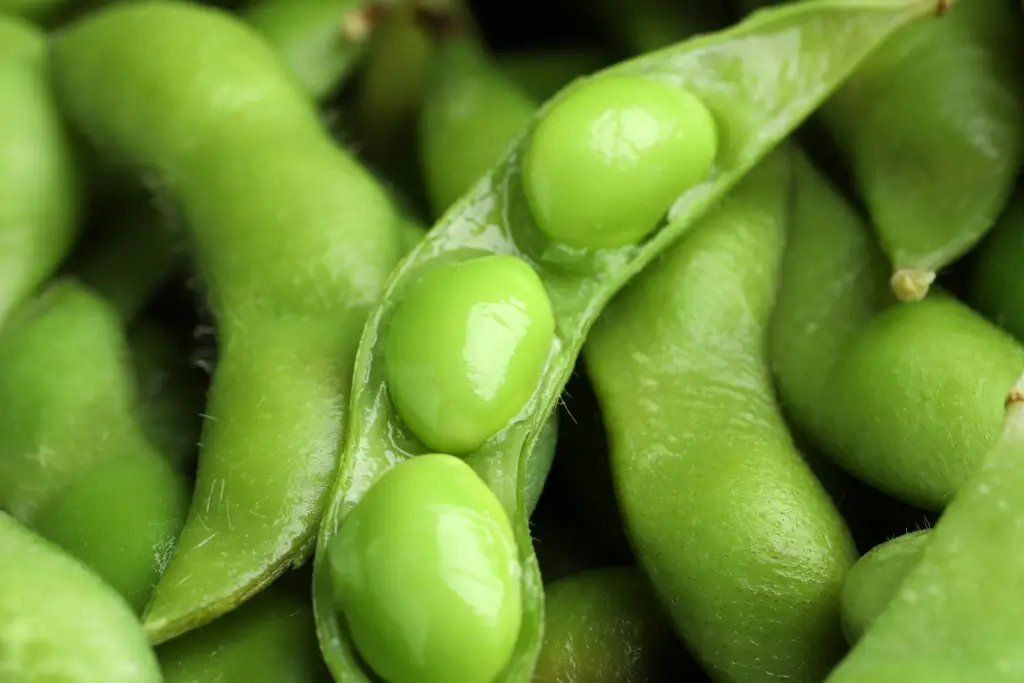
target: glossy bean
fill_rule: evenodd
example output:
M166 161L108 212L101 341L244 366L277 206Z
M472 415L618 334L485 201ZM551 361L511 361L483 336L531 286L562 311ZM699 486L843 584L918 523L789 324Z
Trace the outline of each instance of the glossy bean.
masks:
M518 555L514 533L506 512L484 482L462 461L450 455L429 454L400 462L379 479L350 514L348 521L327 547L336 594L356 646L369 665L388 683L489 683L500 672L514 649L522 618Z
M930 535L930 530L921 530L896 537L876 547L859 559L848 575L842 591L841 604L844 634L850 644L855 644L887 608L908 574L919 562Z
M775 400L765 342L786 239L792 161L784 149L764 161L680 243L638 276L608 307L588 337L585 355L609 435L613 479L626 530L636 556L685 642L712 677L720 681L820 681L845 651L840 628L839 599L843 580L857 553L839 512L794 445Z
M1019 645L1024 634L1024 620L1019 605L1024 597L1019 579L1024 563L1024 526L1020 522L1022 513L1020 491L1024 483L1024 377L1009 393L1003 430L979 468L953 500L933 530L917 565L906 577L888 607L829 678L827 683L868 682L878 683L952 683L956 681L985 681L989 683L1009 683L1024 678L1024 664Z
M207 625L161 646L157 651L165 683L328 683L331 677L320 659L305 572L295 577L286 576L279 582L237 609ZM298 580L303 580L303 585L295 585Z
M690 665L688 654L673 632L643 574L634 567L610 567L568 576L547 586L544 641L533 678L539 683L636 683L704 680Z
M310 100L302 94L271 47L250 27L219 9L170 1L111 6L93 12L64 30L54 46L55 77L65 111L101 157L141 173L180 209L191 239L218 334L218 359L207 404L194 501L175 552L143 620L151 639L159 643L212 620L258 592L288 567L308 558L335 466L351 381L352 360L366 313L400 254L398 220L388 196L370 174L331 142Z
M48 76L47 39L42 30L13 17L3 16L4 5L0 2L0 102L5 103L0 110L0 209L0 323L54 271L70 249L78 232L84 200L84 185L76 151L57 110ZM33 3L26 3L20 9L29 10Z
M452 208L393 273L381 301L368 322L357 359L348 430L341 468L321 530L314 570L314 603L322 649L335 678L362 682L370 678L334 602L325 548L344 526L346 517L377 479L398 462L425 452L425 446L404 429L387 392L386 333L405 286L438 266L478 258L482 252L515 255L534 266L554 307L556 334L545 373L519 416L470 456L495 460L486 481L513 522L522 570L522 627L513 655L496 682L527 681L540 648L543 598L523 505L524 497L521 469L571 372L587 330L611 296L688 228L812 111L873 49L903 25L934 12L935 3L915 0L896 4L821 0L761 14L728 30L632 60L573 83L542 108L497 164ZM533 127L559 105L605 79L653 79L686 87L703 100L728 134L718 154L714 176L687 193L683 187L666 224L643 243L593 253L550 242L540 232L525 203L519 162ZM764 49L754 53L746 48L753 39ZM587 183L585 172L574 181Z
M1020 193L1010 203L994 229L972 254L968 282L968 295L971 304L990 319L1020 340L1024 340L1024 289L1019 284L1020 276L1018 268L1024 258L1024 193Z
M23 683L160 683L161 678L156 659L130 607L103 581L67 554L21 525L6 512L0 511L0 555L6 559L0 563L0 680Z
M1024 365L1024 347L947 294L937 292L923 301L896 306L887 290L886 261L862 221L810 163L799 164L795 217L784 267L783 283L773 321L771 348L780 397L792 420L811 437L822 452L856 476L901 500L929 509L942 509L970 474L999 433L1002 397Z

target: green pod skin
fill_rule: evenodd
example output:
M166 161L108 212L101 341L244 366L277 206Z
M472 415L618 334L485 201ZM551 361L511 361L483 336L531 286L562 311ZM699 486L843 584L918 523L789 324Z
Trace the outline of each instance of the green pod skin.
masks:
M74 0L0 0L0 21L5 22L10 21L10 17L16 17L38 23L45 23L58 15L69 6L74 4ZM4 41L0 38L0 45L4 45Z
M250 601L206 626L162 645L157 651L165 683L330 683L330 676L319 654L308 588L299 589L286 577Z
M173 463L187 468L194 461L201 432L201 419L206 389L202 374L190 364L190 349L180 332L155 317L144 317L132 323L128 339L138 388L137 419L150 442Z
M1024 155L1024 85L1018 75L1023 58L1024 30L1008 3L997 0L957 1L944 20L907 30L881 49L822 109L821 117L846 158L883 247L895 269L892 285L897 298L913 301L924 297L936 272L966 253L994 224L1010 194Z
M972 253L967 287L970 303L987 317L1020 340L1024 340L1024 289L1019 285L1020 277L1019 267L1024 260L1024 193L1019 193L1008 206L996 226Z
M249 26L223 11L189 3L160 1L105 7L69 26L54 42L54 73L64 110L103 159L138 171L177 205L188 229L217 329L219 354L206 407L194 501L175 553L146 612L145 627L153 642L161 642L208 622L260 591L285 569L308 558L335 470L352 375L352 361L363 322L401 251L397 216L388 195L370 174L330 140L311 101L296 86L276 54Z
M1009 393L1003 431L978 469L954 499L932 531L917 566L909 572L887 608L828 679L826 683L958 683L964 681L1008 683L1024 680L1024 661L1019 650L1024 634L1024 615L1020 609L1024 596L1020 577L1024 567L1024 532L1021 491L1024 486L1024 377Z
M557 91L576 78L590 74L608 65L613 61L609 55L598 49L586 47L573 48L537 50L501 54L495 57L495 64L505 77L514 83L529 97L537 102L542 102L553 96Z
M841 595L841 609L844 635L852 646L856 643L886 609L909 573L919 562L930 536L930 531L926 529L898 536L874 548L858 560L848 575Z
M825 455L862 480L905 502L927 509L942 510L999 434L1002 397L1024 365L1024 347L952 297L938 292L922 301L895 306L888 290L886 261L859 217L806 160L797 167L797 205L784 267L783 282L772 323L771 348L780 398L791 419Z
M240 16L255 28L282 57L300 86L313 99L319 101L333 93L357 65L365 49L366 35L370 29L361 13L368 3L364 0L259 0L241 11Z
M116 592L76 560L17 522L12 516L0 510L0 556L8 559L0 563L0 680L21 683L158 683L162 681L156 658L130 608Z
M71 248L78 233L84 201L84 189L75 150L57 110L48 76L47 39L42 30L13 17L5 17L0 2L0 102L5 103L0 109L0 186L0 323L52 273Z
M404 287L437 265L479 257L481 252L516 255L536 266L553 306L557 331L547 368L520 417L485 443L478 456L496 460L485 478L513 522L523 570L523 624L513 657L494 683L529 681L542 640L543 594L523 504L525 464L574 367L586 333L608 300L732 188L748 171L816 108L867 56L900 27L934 13L935 1L819 0L763 13L727 30L631 60L570 84L535 114L534 122L593 80L605 78L654 78L686 86L705 102L729 133L720 151L713 176L681 196L665 225L643 243L598 252L571 250L546 240L528 211L518 166L532 122L480 181L454 205L392 273L383 296L366 325L355 365L355 378L340 469L321 528L314 568L314 603L321 648L336 680L363 683L373 679L359 658L341 615L335 611L329 566L323 552L367 490L396 461L428 452L405 430L387 394L386 331ZM747 48L754 39L763 47L755 53ZM725 80L734 85L724 90L718 85ZM711 53L728 59L707 59ZM845 49L832 49L839 41Z
M475 38L453 37L439 44L419 122L419 140L421 169L429 203L435 217L439 217L487 173L529 121L538 108L538 103L502 74Z
M189 488L184 476L147 439L136 418L137 388L121 318L111 304L78 283L72 281L54 284L13 321L0 340L0 397L5 407L0 419L0 506L87 564L141 612L171 552L188 510Z
M686 650L676 637L645 577L636 567L608 567L569 576L547 585L544 642L534 674L534 680L549 683L649 683L688 679L681 671L688 659ZM695 674L690 680L699 680Z
M845 575L856 559L856 550L841 515L793 443L775 399L765 341L785 244L792 162L784 149L764 161L685 239L637 277L608 307L588 337L584 355L608 431L612 474L626 531L638 560L690 650L716 681L820 681L846 650L840 630L839 598Z

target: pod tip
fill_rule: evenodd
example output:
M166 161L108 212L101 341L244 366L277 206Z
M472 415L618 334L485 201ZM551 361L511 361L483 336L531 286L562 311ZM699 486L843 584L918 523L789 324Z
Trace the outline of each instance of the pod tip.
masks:
M343 37L350 42L357 43L365 41L369 36L377 20L377 12L374 7L368 7L348 12L341 18L341 32Z
M1016 381L1014 385L1007 394L1005 401L1005 407L1009 408L1014 405L1024 403L1024 374L1021 374Z
M934 271L918 269L900 269L893 274L890 280L890 287L898 300L906 302L919 301L927 295L931 284L935 281L937 275Z
M936 16L940 17L947 13L953 6L956 0L938 0L936 6Z

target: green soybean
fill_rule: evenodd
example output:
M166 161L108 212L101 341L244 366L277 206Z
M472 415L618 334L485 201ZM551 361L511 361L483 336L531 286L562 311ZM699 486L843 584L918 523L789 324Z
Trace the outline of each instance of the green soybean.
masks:
M6 512L0 511L0 555L6 559L0 563L0 680L22 683L160 683L161 679L156 659L131 609L109 586L74 559L21 525Z
M796 205L779 300L774 313L771 347L780 397L794 423L828 456L852 474L899 499L924 508L941 510L976 467L980 458L998 435L1004 394L1024 365L1024 347L948 294L937 292L922 301L896 306L887 290L887 265L867 226L809 163L798 165Z
M595 249L620 247L635 243L652 231L681 193L706 181L717 156L718 136L714 117L701 99L674 84L653 79L614 76L587 84L558 103L538 122L525 149L522 168L524 192L539 228L550 239L573 247ZM587 169L585 184L580 182L580 169Z
M178 209L188 230L218 334L218 359L208 399L193 504L173 557L155 591L143 622L152 641L161 642L212 620L258 592L289 566L307 559L335 471L357 340L368 310L400 254L399 222L389 197L370 174L331 141L311 100L302 93L273 49L246 23L218 9L182 2L155 2L109 6L95 11L66 28L53 44L54 75L64 111L102 159L141 174Z
M84 188L76 152L58 112L48 75L47 39L42 30L13 17L2 16L4 5L0 2L0 102L4 103L0 113L0 195L0 323L53 272L69 251L77 235L84 203Z
M968 295L971 305L1020 340L1024 340L1024 288L1020 287L1020 275L1019 268L1024 258L1024 193L1019 193L1009 204L993 230L972 254L968 282Z
M564 47L533 50L500 54L496 58L496 65L506 78L517 85L526 95L538 102L544 101L577 77L588 75L608 65L611 61L610 57L602 50L590 47Z
M165 683L329 683L330 677L319 655L308 587L294 585L297 581L288 575L242 606L207 625L161 646L157 652ZM296 578L307 579L307 574L301 572Z
M376 480L398 462L428 451L402 424L387 392L386 335L404 288L438 266L480 258L481 251L517 256L535 267L552 303L556 332L547 367L520 416L470 458L492 459L486 480L513 523L522 571L522 626L513 655L495 682L528 681L541 644L543 594L524 509L523 469L573 368L587 330L614 293L684 232L790 132L878 45L901 27L934 11L934 1L885 2L819 0L763 13L732 28L625 62L569 85L544 106L493 168L434 225L424 240L398 265L365 328L357 357L345 447L331 499L321 527L314 567L314 602L321 648L335 678L350 681L370 681L333 600L326 546L343 527L350 512ZM603 79L656 79L686 87L702 100L728 135L721 140L714 176L681 196L666 225L643 243L594 253L568 249L544 239L525 201L519 163L533 126L561 103ZM747 48L753 40L762 48L755 53Z
M522 621L518 556L514 532L506 512L484 482L465 463L450 455L430 454L400 462L373 485L328 546L334 584L355 643L368 664L390 683L489 683L500 672L513 651Z
M929 530L921 530L899 536L874 548L858 560L848 575L843 590L841 601L844 634L851 644L855 644L887 608L907 575L919 562L930 535Z
M675 628L707 671L719 681L821 681L846 648L840 630L839 599L843 581L857 554L842 517L792 441L773 392L766 340L786 238L792 162L784 149L764 161L680 243L638 276L608 307L587 338L586 360L608 430L613 480L626 531L638 560L672 619Z
M488 172L528 122L539 105L500 72L479 43L472 38L456 37L441 42L431 71L429 85L419 120L420 161L427 194L434 216L439 217Z
M610 567L568 576L547 586L544 642L534 674L534 680L553 683L642 683L684 679L680 673L688 659L686 651L673 632L643 574L634 567Z
M910 571L887 608L828 679L828 683L863 682L883 683L979 681L1006 683L1023 679L1024 667L1019 645L1024 634L1024 618L1019 607L1024 596L1019 578L1024 568L1024 536L1020 491L1024 483L1024 377L1009 393L1003 431L967 484L958 493L932 531L917 566Z
M441 266L409 285L397 306L388 333L386 355L389 387L397 412L410 429L429 449L455 454L464 454L476 451L520 412L531 396L545 366L554 335L554 321L551 306L539 276L527 263L512 256L491 255Z
M241 16L263 35L267 42L278 51L303 90L316 100L322 100L332 93L357 64L363 52L369 28L363 15L365 0L259 0L241 12Z

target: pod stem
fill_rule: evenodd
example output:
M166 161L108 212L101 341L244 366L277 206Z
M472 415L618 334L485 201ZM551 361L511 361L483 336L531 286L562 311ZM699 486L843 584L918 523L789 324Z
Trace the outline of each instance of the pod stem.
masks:
M131 321L184 259L184 252L177 248L179 241L172 230L155 216L148 216L140 221L134 211L131 217L109 227L82 255L71 267L71 274L115 306L125 321Z
M936 277L936 273L930 270L918 269L900 269L893 274L890 280L890 286L897 299L904 302L912 302L924 299Z

